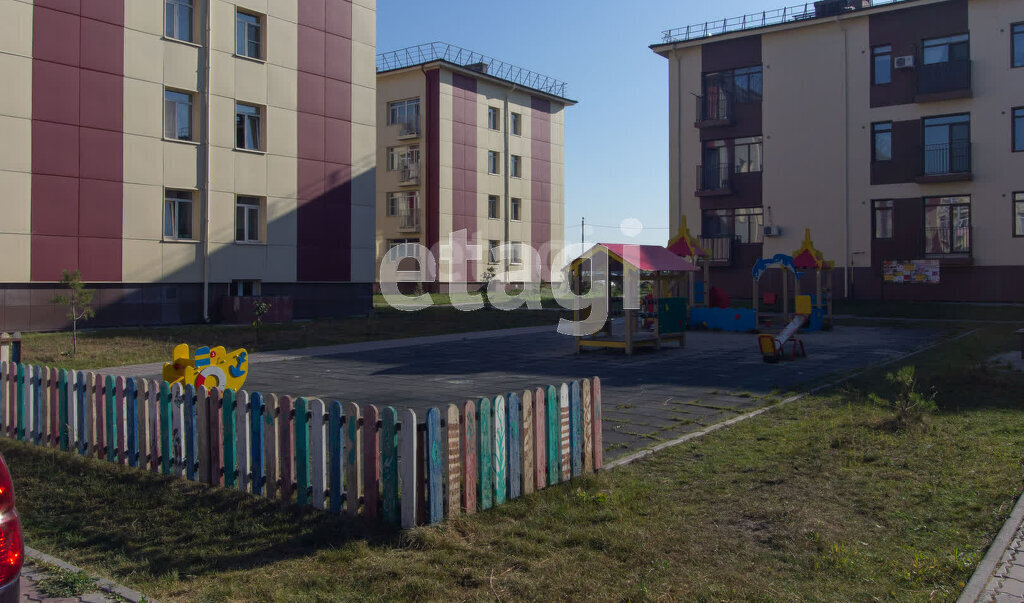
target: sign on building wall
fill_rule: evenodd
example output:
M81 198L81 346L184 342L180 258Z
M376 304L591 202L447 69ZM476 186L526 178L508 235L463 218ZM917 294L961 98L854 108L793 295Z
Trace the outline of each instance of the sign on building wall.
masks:
M912 260L910 261L883 261L883 281L887 283L905 283L940 284L940 266L938 260Z

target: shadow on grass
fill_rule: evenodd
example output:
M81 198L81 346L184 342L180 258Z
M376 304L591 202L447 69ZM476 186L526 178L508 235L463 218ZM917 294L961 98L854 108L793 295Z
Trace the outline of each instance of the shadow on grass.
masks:
M309 554L313 549L342 548L355 541L373 547L401 545L400 533L384 524L298 507L236 491L136 470L4 439L0 447L13 473L19 513L28 537L27 544L72 561L103 568L115 579L130 577L159 580L163 577L180 578L253 568Z

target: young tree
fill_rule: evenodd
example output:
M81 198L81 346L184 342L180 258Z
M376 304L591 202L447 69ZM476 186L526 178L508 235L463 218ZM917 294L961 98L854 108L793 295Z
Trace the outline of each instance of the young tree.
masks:
M72 320L73 334L73 345L72 356L77 355L77 322L94 317L95 313L91 307L94 291L90 289L86 289L79 270L72 272L63 269L60 284L69 290L70 295L57 295L52 299L52 303L64 305L68 307L67 317Z
M260 298L255 301L253 309L255 318L253 323L256 333L256 344L259 345L260 328L263 323L264 316L269 313L273 305L261 298Z

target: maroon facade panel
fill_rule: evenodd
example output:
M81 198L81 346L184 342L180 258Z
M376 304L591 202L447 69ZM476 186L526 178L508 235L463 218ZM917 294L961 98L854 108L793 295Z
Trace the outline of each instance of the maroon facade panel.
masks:
M456 73L453 76L453 120L452 223L453 234L465 229L468 245L478 245L477 212L477 136L476 132L477 90L476 79ZM453 266L452 281L474 282L481 278L478 268L479 261L467 261L467 274L458 274L461 267Z
M120 281L122 277L123 157L123 0L84 2L61 0L36 0L33 11L31 262L30 272L32 282L60 280L62 270L80 270L86 281Z
M877 185L914 182L916 177L923 172L923 158L922 153L923 131L921 120L892 121L891 146L892 159L884 161L875 161L872 152L871 175L871 185Z
M427 179L425 207L425 222L426 246L438 257L439 250L440 214L439 186L440 178L440 70L434 69L426 73L426 126L425 130L427 157Z
M869 42L872 49L877 46L891 45L892 57L913 55L919 63L922 40L926 39L968 33L968 0L951 0L947 2L922 6L908 6L899 10L869 15ZM870 107L878 107L913 103L917 90L917 69L892 69L892 83L872 86L870 81L864 83L870 86ZM869 49L868 60L872 60Z
M298 0L298 105L297 258L297 277L299 281L348 281L351 277L351 223L352 169L351 146L351 74L352 52L351 31L352 9L350 0ZM372 172L359 177L373 178Z
M551 216L552 212L551 183L551 103L543 98L531 97L531 239L532 245L540 254L540 278L544 281L550 281L551 255Z
M760 66L762 61L761 48L761 35L752 35L738 38L705 44L701 46L702 54L702 72L707 73L743 67Z

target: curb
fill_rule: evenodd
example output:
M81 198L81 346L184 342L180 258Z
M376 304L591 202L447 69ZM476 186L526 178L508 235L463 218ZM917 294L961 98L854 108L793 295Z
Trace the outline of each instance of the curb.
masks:
M661 450L678 445L703 436L722 428L730 426L757 416L778 407L792 403L819 391L839 385L870 370L898 362L909 357L945 344L951 343L974 333L980 330L976 328L949 339L930 344L897 357L870 365L834 381L820 385L776 403L713 425L706 428L634 453L605 464L605 471L634 462Z
M132 603L159 603L154 599L147 597L142 594L103 578L97 577L82 569L25 545L24 549L27 557L72 572L84 572L91 576L95 581L98 589L104 592L118 596Z
M956 603L973 603L980 598L993 575L999 567L1003 556L1009 545L1024 522L1024 494L1018 499L1010 515L996 536L991 545L958 599Z

